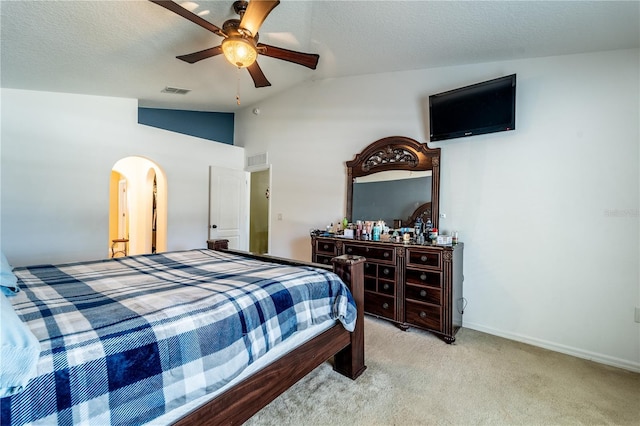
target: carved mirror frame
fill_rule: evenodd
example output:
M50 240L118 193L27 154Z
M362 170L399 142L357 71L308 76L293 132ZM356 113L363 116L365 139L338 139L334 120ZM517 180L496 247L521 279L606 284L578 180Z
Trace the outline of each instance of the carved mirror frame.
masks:
M353 186L355 178L369 175L379 172L392 170L425 171L431 170L432 176L431 201L420 205L410 217L403 221L402 226L412 226L418 217L423 217L424 222L430 217L434 227L438 227L439 215L440 148L429 148L426 143L421 143L411 138L399 136L392 136L375 141L354 157L354 159L346 162L347 170L347 218L351 223L352 219Z

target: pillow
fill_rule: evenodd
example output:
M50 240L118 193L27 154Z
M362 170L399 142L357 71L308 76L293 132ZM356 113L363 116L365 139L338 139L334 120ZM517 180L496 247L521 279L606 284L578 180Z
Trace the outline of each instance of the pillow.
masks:
M37 365L40 353L40 344L38 340L24 322L19 318L10 301L4 294L0 294L0 363L2 367L0 371L0 397L6 397L21 392L30 380L37 375Z
M0 252L0 290L6 295L10 296L15 294L19 292L19 288L17 284L17 277L13 274L12 269L3 252Z

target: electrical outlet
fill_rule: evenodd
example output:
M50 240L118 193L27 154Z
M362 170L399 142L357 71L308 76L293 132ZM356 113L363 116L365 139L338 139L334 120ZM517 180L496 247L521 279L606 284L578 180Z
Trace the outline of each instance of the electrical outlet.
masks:
M635 310L635 321L636 323L640 323L640 308L636 307Z
M441 213L440 212L439 217L444 219L445 217L446 219L446 213Z
M278 213L277 218L278 221L282 221L283 219L283 215L282 213Z

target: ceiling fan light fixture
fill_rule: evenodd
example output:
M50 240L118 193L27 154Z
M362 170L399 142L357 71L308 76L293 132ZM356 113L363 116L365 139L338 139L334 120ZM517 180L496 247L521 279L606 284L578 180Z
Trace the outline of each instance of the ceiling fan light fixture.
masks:
M240 68L245 68L251 66L256 60L258 53L253 39L250 39L239 36L240 37L229 37L224 39L221 45L224 56L230 63Z

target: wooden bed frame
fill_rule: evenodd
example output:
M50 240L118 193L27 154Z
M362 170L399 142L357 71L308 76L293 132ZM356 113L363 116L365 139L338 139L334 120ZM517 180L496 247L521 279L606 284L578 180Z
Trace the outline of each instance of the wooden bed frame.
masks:
M351 290L357 307L356 329L350 333L339 323L293 350L220 395L192 411L177 421L174 425L207 425L240 424L244 422L310 372L330 358L334 356L334 370L354 380L367 368L364 364L364 257L344 255L332 259L333 270ZM331 270L330 267L313 263L299 262L277 257L256 255L246 252L227 249L228 240L208 240L209 249L221 250L265 261L297 266L312 266Z

